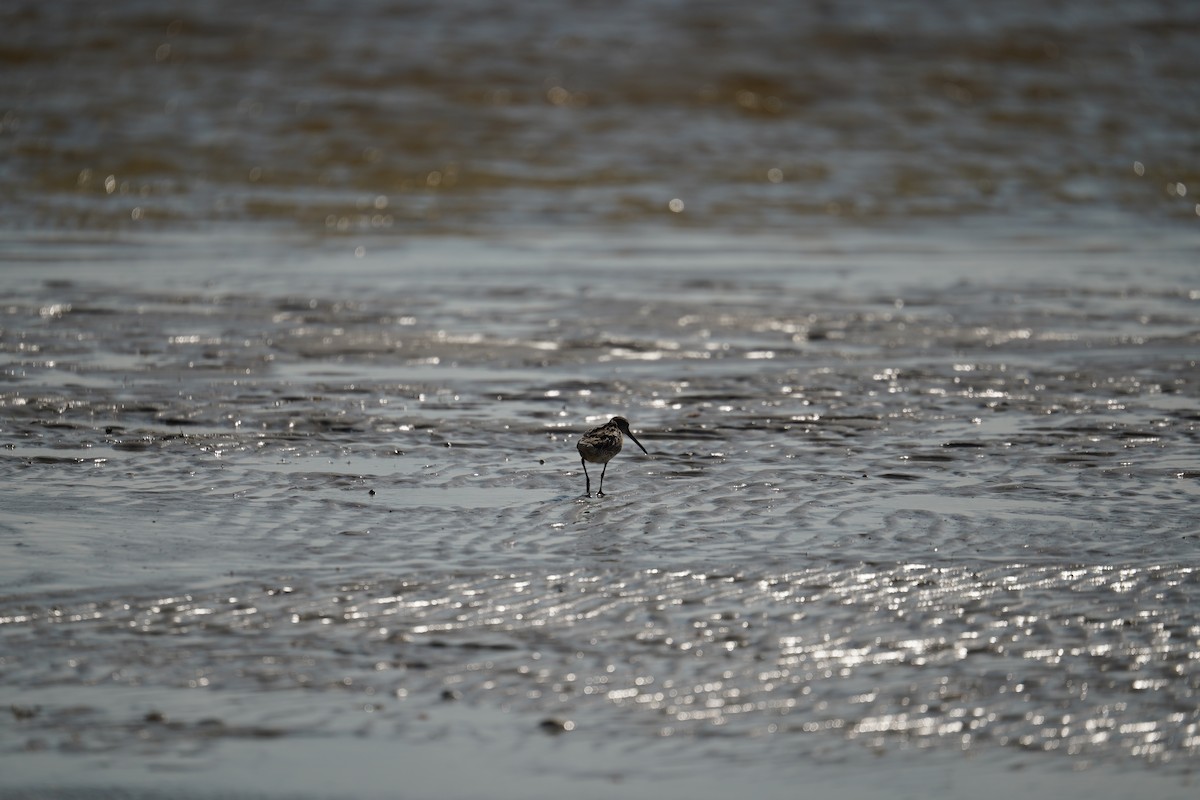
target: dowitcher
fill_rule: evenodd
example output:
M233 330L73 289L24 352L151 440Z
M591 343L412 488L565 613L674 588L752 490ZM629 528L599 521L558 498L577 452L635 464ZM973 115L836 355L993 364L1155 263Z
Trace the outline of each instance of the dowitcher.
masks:
M582 436L577 444L577 449L581 456L586 482L585 496L590 496L590 479L586 467L587 462L603 464L597 496L603 497L603 480L608 462L621 451L623 444L622 434L627 436L648 456L647 451L630 431L628 420L621 416L615 416L606 424L589 431Z

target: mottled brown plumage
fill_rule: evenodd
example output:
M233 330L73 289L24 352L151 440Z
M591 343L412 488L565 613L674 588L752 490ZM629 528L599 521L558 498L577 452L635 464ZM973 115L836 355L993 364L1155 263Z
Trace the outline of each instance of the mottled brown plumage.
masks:
M630 431L628 419L617 415L604 425L593 429L584 434L577 444L577 449L581 456L586 482L585 495L590 496L590 479L586 467L587 462L603 464L597 497L605 496L602 490L607 463L621 451L623 444L622 434L627 435L642 451L648 455L647 451Z

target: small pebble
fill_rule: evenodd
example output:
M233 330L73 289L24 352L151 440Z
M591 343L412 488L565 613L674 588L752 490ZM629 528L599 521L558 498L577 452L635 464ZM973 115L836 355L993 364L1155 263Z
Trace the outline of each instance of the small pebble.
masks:
M553 734L558 734L571 731L575 729L575 723L570 720L563 720L555 718L546 718L538 725L543 731Z

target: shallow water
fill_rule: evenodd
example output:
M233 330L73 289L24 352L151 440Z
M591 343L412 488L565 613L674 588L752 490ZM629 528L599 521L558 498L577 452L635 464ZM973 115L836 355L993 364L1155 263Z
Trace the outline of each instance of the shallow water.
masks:
M73 265L42 261L39 280L13 283L7 304L3 543L5 695L15 714L3 730L3 749L87 766L86 786L143 786L115 764L190 771L235 763L245 741L279 754L292 777L275 786L337 793L327 781L298 787L294 759L318 737L331 759L355 741L421 741L443 723L446 748L494 747L495 735L534 737L499 759L527 775L555 732L616 747L607 768L588 767L587 746L547 772L595 788L626 778L635 794L676 786L637 750L695 765L727 762L781 793L795 780L827 780L849 792L885 792L884 786L821 770L919 751L938 776L984 776L988 771L1152 768L1156 790L1187 786L1200 745L1195 503L1197 498L1196 305L1189 254L1164 249L1076 254L982 246L914 256L898 245L816 253L776 240L605 245L578 237L552 242L431 243L362 258L317 252L282 266L229 264L200 274L159 264L137 285L124 284L125 263L69 278ZM605 498L584 498L573 439L620 410L652 455L626 451L610 465ZM478 710L444 722L446 702ZM238 772L242 791L273 791ZM1135 283L1118 266L1135 260L1143 266ZM725 268L734 251L741 261L736 283Z
M1144 0L1117 4L1020 2L965 8L957 2L766 2L747 5L659 2L561 4L552 12L488 0L452 3L211 2L196 10L139 0L104 4L68 0L1 9L0 151L6 155L0 209L6 227L29 231L154 231L252 225L363 243L377 237L529 226L666 225L691 229L822 231L833 224L908 226L998 215L1026 226L1086 217L1096 226L1196 221L1197 33L1200 17L1189 0Z
M0 232L0 703L0 796L335 796L692 796L741 791L790 798L798 785L841 797L1056 795L1192 797L1200 746L1197 498L1200 493L1200 285L1196 277L1194 8L1172 2L960 12L936 4L761 5L753 12L649 2L548 17L495 5L302 4L286 15L226 3L189 15L128 1L99 9L68 3L3 12ZM620 412L650 453L628 448L608 466L604 498L585 498L575 439Z

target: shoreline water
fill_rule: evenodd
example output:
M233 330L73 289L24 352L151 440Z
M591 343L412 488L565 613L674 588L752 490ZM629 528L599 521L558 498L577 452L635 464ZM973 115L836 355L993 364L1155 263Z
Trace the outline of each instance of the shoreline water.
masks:
M407 243L396 249L262 250L240 263L192 252L187 268L160 260L158 243L84 274L60 255L8 271L7 334L3 599L4 705L15 709L0 731L8 798L42 790L262 795L369 796L405 782L417 795L486 791L437 765L478 750L520 793L551 794L566 780L591 793L663 794L712 780L710 766L781 796L803 780L862 796L882 795L902 761L924 796L953 796L983 780L1048 781L1080 796L1123 779L1169 797L1189 790L1196 751L1193 586L1196 481L1195 294L1185 248L1155 243L922 247L920 238L838 244L710 237L691 245L571 236ZM624 452L611 465L604 500L583 500L573 437L613 409L624 410L652 456ZM335 768L307 785L300 765L324 760L375 770L355 780ZM596 748L641 741L597 771ZM229 780L170 778L178 770L209 769Z
M173 12L147 0L67 1L0 12L0 482L0 796L549 796L755 794L949 797L1012 794L1191 796L1200 742L1196 552L1200 439L1197 127L1197 8L1190 2L930 4L564 4L555 12L487 0L461 4L215 3ZM609 466L603 499L585 499L574 439L614 413L627 416L650 455L628 448Z

